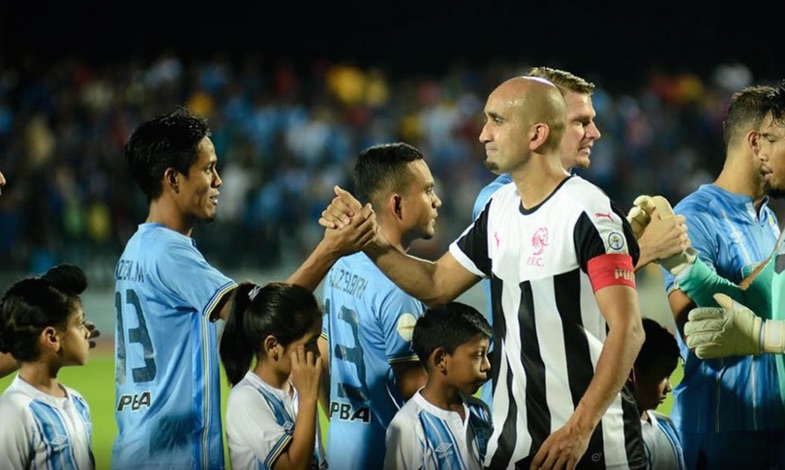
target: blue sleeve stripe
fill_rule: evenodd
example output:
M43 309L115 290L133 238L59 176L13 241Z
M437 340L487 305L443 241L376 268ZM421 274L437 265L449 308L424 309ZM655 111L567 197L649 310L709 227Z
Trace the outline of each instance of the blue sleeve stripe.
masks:
M269 468L272 469L275 465L280 457L288 447L292 440L292 436L288 434L284 434L279 440L268 455L265 461L265 465Z

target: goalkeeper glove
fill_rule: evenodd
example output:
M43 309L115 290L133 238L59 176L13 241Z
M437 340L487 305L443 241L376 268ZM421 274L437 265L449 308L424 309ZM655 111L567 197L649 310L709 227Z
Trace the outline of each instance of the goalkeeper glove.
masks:
M646 195L640 195L634 200L633 205L628 214L627 219L631 226L634 236L636 240L640 239L651 219L650 215L653 211L655 207L650 196Z
M699 307L691 310L684 328L687 346L694 351L699 358L704 359L733 356L757 355L763 353L785 354L785 322L777 320L765 320L757 316L748 308L736 302L724 294L715 294L714 298L721 307Z
M697 256L696 250L691 247L680 253L658 261L658 263L675 276L677 275L693 264ZM671 206L667 199L661 196L655 196L651 198L651 202L656 209L660 219L665 220L672 218L675 215Z

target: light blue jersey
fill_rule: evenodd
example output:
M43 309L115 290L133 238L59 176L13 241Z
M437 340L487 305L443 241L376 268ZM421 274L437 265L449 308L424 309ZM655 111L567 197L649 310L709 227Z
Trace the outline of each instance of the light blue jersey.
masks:
M55 397L47 394L30 385L17 375L0 398L0 469L52 469L91 470L96 467L91 447L92 428L88 404L80 394L69 387L61 386L65 393L65 397Z
M711 438L716 443L725 433L740 433L751 431L785 431L785 410L780 399L777 371L773 355L747 356L708 360L702 360L690 352L679 333L678 340L684 365L684 376L673 392L674 404L671 417L680 434L688 467L694 466L698 447L707 448L698 442ZM751 197L730 193L712 184L706 184L674 206L674 212L685 216L689 236L702 261L721 276L737 284L771 254L780 232L775 213L764 203L759 212L755 208ZM737 434L733 438L734 446L722 445L712 447L747 456L747 447ZM669 293L674 286L674 277L663 269L666 287ZM753 434L746 433L751 440L760 439ZM755 468L754 462L750 460L750 468ZM713 462L720 461L715 454Z
M484 402L474 397L462 396L464 404L463 418L458 412L436 407L423 397L420 390L412 397L396 415L387 432L387 441L388 447L384 466L385 470L482 470L487 449L487 445L493 430L489 408Z
M388 279L364 253L358 253L341 259L331 269L324 282L325 319L323 323L323 336L327 339L330 359L330 415L327 450L327 461L331 469L373 469L382 467L385 453L385 435L386 429L403 402L390 364L418 360L410 344L415 321L425 310L424 304L405 293Z
M119 432L113 447L112 468L143 468L224 469L220 404L219 363L217 349L217 325L209 320L217 302L237 284L209 265L195 246L194 240L158 224L147 223L140 225L127 244L115 270L115 308L116 316L115 339L116 391L115 414Z
M475 220L485 207L493 194L500 188L505 185L513 181L509 174L502 174L487 185L480 191L475 201L472 212L472 220ZM486 318L490 325L493 326L493 320L490 289L490 280L486 278L481 281L482 283L486 301ZM480 397L490 408L492 405L492 382L490 379L481 389ZM489 352L493 349L493 341L492 339ZM498 367L498 364L491 363L492 371L494 366Z

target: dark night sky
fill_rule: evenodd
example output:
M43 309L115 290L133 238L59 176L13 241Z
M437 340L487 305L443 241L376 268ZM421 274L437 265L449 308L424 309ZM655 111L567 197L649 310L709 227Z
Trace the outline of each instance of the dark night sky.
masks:
M291 1L263 1L252 4L234 1L208 2L208 8L189 6L178 12L164 0L155 7L132 2L107 2L88 8L62 5L44 8L35 1L4 6L0 16L0 60L13 66L25 51L34 51L39 57L54 58L76 54L94 61L113 61L130 57L153 57L166 47L181 53L205 56L217 51L236 53L248 50L258 51L270 59L287 58L305 64L320 56L335 60L351 59L362 65L385 64L390 71L405 73L439 73L458 58L470 64L482 64L494 59L510 59L562 67L586 76L601 76L610 88L639 83L653 66L671 72L690 70L705 74L719 63L742 62L751 67L755 79L785 76L776 27L763 25L766 14L760 11L721 10L715 5L711 10L685 9L682 2L664 0L654 3L619 2L579 3L564 8L565 2L534 3L523 0L430 1L426 0L314 2L314 6Z

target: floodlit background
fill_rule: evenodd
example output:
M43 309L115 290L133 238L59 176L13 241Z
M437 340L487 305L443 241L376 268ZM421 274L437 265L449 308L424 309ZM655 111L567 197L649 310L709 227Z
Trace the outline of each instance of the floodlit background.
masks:
M602 137L593 148L591 169L577 172L600 186L626 210L638 194L664 194L673 204L717 175L725 158L720 127L730 93L750 84L777 84L784 76L772 28L761 27L759 19L736 23L723 11L690 11L675 2L652 3L641 16L614 5L513 2L399 2L282 2L247 5L227 0L207 7L122 4L85 9L71 3L45 7L33 2L7 4L0 15L0 169L9 180L0 197L0 289L25 275L40 274L55 263L74 262L86 269L91 285L84 299L86 315L103 333L87 367L62 370L61 380L83 392L91 406L97 468L107 468L114 428L112 274L124 243L146 215L146 203L130 180L120 150L136 124L183 103L207 117L213 130L223 184L217 222L197 227L194 237L209 261L236 279L282 280L306 257L322 235L317 220L336 183L351 189L350 172L357 152L372 144L403 140L424 150L443 203L434 240L414 243L412 254L435 259L470 221L472 203L480 188L494 178L483 167L484 153L477 140L485 97L497 84L538 64L563 68L597 83L594 101ZM653 266L637 275L643 313L673 328L658 267ZM475 287L461 298L485 311L481 288Z

